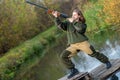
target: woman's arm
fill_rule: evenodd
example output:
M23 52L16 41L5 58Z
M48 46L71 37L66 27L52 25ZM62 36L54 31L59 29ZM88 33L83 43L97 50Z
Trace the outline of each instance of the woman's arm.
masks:
M79 22L74 23L73 25L77 32L82 33L80 34L84 34L86 31L87 25L85 23Z
M56 23L58 27L66 31L67 29L67 22L65 22L67 21L63 22L59 19L59 15L57 14L60 14L56 11L53 11L52 13L53 15L56 19L55 23Z
M57 17L56 20L56 24L58 27L59 28L64 30L67 31L67 21L63 22Z

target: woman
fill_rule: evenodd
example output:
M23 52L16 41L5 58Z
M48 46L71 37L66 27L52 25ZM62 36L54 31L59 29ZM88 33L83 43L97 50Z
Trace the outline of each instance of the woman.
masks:
M111 67L111 64L108 59L105 55L98 52L96 52L96 51L93 47L93 46L89 44L88 39L85 34L87 25L84 23L86 22L84 17L82 13L79 9L74 9L72 14L72 18L68 18L66 21L62 22L59 18L59 13L56 11L55 11L51 14L53 14L54 17L55 15L56 21L57 26L67 32L68 44L71 45L62 52L60 57L62 62L66 67L66 68L70 70L71 74L70 72L70 75L68 75L68 79L72 78L74 76L80 72L75 68L75 66L71 60L70 59L71 57L77 53L77 52L82 51L91 56L96 58L103 63L107 65L106 66L107 69Z

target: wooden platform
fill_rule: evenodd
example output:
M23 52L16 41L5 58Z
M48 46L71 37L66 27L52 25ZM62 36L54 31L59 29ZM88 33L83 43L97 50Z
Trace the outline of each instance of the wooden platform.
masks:
M85 78L88 80L90 80L86 78L89 78L90 77L88 72L82 73L84 72L80 73L76 75L70 79L67 78L67 75L57 80L81 80L79 79L83 80L83 78Z
M67 79L67 75L57 80L105 80L116 73L116 72L120 71L120 59L116 59L109 61L112 63L112 67L108 69L107 70L105 64L103 64L99 66L90 72L88 73L89 72L81 73L79 74L70 79Z
M93 71L89 72L89 73L91 76L93 80L105 80L106 79L117 72L118 71L120 70L120 59L114 59L116 60L111 60L112 66L111 68L107 69L106 68L104 64L101 65L94 69Z

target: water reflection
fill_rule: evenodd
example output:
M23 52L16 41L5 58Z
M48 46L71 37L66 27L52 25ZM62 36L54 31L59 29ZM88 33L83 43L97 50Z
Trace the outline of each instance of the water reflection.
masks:
M119 54L120 48L120 44L117 43L117 40L115 43L111 43L108 39L106 42L107 47L102 50L103 54L104 52L106 56L107 55L110 59L115 59L120 58L120 52Z

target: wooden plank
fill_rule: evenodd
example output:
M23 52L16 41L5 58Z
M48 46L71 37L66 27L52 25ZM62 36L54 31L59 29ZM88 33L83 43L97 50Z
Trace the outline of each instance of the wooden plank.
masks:
M57 80L78 80L86 76L90 76L89 75L89 73L87 72L82 72L76 75L70 79L67 78L68 75L65 76ZM86 77L86 78L87 78L88 77Z
M76 75L70 79L67 79L67 77L68 75L65 76L57 80L105 80L110 76L114 75L116 72L120 70L120 59L113 59L115 60L110 60L111 64L112 62L112 67L108 69L106 69L106 65L104 64L102 64L90 72L89 73L87 72L83 72Z
M104 80L109 77L109 76L113 74L119 70L120 70L120 59L114 59L116 60L111 60L112 66L111 68L107 69L106 70L106 66L103 64L99 66L89 73L94 80Z

